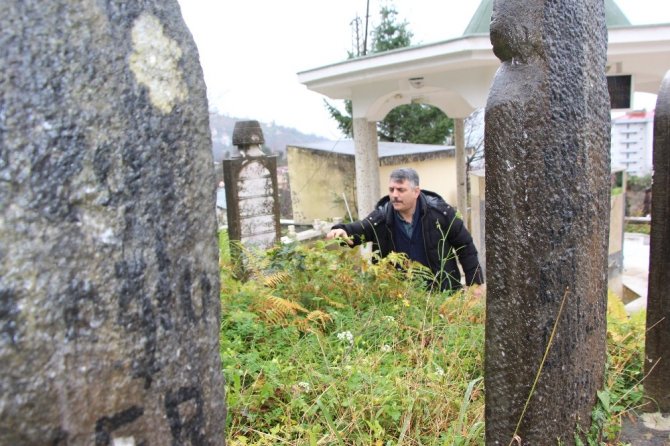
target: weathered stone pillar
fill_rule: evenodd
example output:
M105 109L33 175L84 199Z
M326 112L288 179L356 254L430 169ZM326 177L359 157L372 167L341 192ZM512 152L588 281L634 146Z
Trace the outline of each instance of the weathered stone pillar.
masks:
M466 163L465 146L464 123L464 118L454 118L455 153L457 184L457 204L458 210L461 214L465 225L469 226L467 199L467 180Z
M106 445L111 444L224 444L225 411L218 341L220 313L214 177L205 87L195 44L181 17L176 0L74 2L63 0L12 0L0 2L0 292L0 444Z
M376 126L376 122L370 122L365 118L353 118L353 128L355 151L356 187L356 195L358 203L358 212L359 218L365 217L368 213L372 211L380 196L379 158L378 151L378 142Z
M644 385L645 393L651 402L646 406L649 410L670 413L670 288L668 284L670 277L670 70L664 79L657 99L654 122L654 137L653 160L654 169L652 190L649 281L648 286L645 355L645 377Z
M486 261L488 278L485 365L486 395L486 445L509 445L515 434L523 445L574 444L573 432L577 426L589 427L592 406L603 379L605 360L607 261L610 186L609 129L609 105L605 74L607 36L603 0L563 1L532 0L498 0L494 4L491 26L492 47L502 63L492 85L486 109Z

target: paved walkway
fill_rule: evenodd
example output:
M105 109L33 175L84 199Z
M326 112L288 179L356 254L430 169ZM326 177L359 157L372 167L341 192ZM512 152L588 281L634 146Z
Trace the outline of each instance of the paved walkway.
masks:
M629 233L625 233L623 247L623 264L622 281L624 286L634 293L640 296L640 299L631 302L626 305L626 308L629 313L644 309L646 308L647 289L649 261L649 236L643 234Z

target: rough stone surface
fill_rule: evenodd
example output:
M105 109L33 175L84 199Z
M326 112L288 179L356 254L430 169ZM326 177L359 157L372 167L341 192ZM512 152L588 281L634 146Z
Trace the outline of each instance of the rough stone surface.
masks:
M649 410L670 413L670 288L668 282L670 271L670 71L664 78L657 100L654 124L654 147L653 152L654 174L653 173L650 244L650 264L648 286L645 355L645 380L644 384L645 394L650 399Z
M214 181L205 90L195 45L181 18L177 0L116 1L12 0L0 2L0 288L0 445L224 444L225 411L218 338L220 312Z
M619 440L622 444L629 444L633 446L666 446L670 445L670 418L664 417L658 413L644 413L641 417L637 417L633 412L627 417L623 417L622 421L621 434Z
M242 121L236 123L234 128L232 140L234 145L237 146L262 145L265 141L261 126L258 121Z
M526 0L498 0L494 6L491 27L492 49L502 62L491 89L486 109L486 259L488 280L485 367L486 395L486 445L508 445L517 433L516 445L573 444L576 426L589 427L590 412L602 383L605 359L607 260L609 209L609 105L605 74L607 32L602 0L566 1ZM558 328L532 396L531 391L555 324ZM531 394L525 414L524 405Z

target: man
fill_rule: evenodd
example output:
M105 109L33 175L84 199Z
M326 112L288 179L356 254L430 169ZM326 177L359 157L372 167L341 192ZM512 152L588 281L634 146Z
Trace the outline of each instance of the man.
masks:
M455 210L437 194L426 190L422 191L419 186L419 177L416 171L410 168L399 168L390 173L389 194L378 202L374 211L362 220L347 224L336 224L327 235L327 239L342 238L352 247L368 241L373 242L373 250L379 252L383 258L393 251L405 253L411 259L429 267L435 276L434 284L442 290L453 290L461 288L461 277L456 260L460 262L464 272L467 286L483 284L484 282L476 250L471 236L465 227L461 219L457 218Z

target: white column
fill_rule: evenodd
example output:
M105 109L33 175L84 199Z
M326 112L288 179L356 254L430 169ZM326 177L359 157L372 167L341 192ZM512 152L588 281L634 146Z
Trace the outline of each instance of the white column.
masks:
M454 118L455 155L456 167L457 191L457 207L461 214L462 215L464 224L468 227L469 225L467 202L467 184L466 161L465 148L464 125L464 118Z
M364 118L353 118L353 128L355 152L356 188L358 207L358 214L359 218L363 218L374 209L374 206L380 197L380 191L378 143L376 127L376 122L371 122Z

